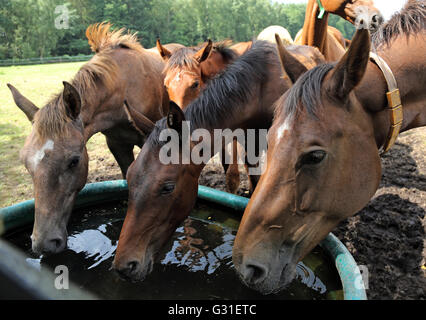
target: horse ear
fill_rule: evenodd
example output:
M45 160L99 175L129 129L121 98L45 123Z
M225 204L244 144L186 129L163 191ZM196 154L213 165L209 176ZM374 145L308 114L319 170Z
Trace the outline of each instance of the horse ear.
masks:
M15 87L8 83L7 85L11 92L14 100L17 106L24 112L28 119L32 122L34 118L35 113L39 110L33 103L22 95Z
M64 88L63 93L63 102L67 113L69 117L73 120L77 119L80 113L81 109L81 100L80 95L75 87L65 81L63 81Z
M168 60L171 57L172 53L167 49L163 46L162 45L159 38L158 38L156 42L156 46L159 53L164 60Z
M207 59L212 51L213 45L212 41L209 39L207 43L194 55L194 58L200 63L201 63Z
M345 98L361 81L365 73L369 59L371 43L370 36L368 29L358 29L355 34L348 50L335 67L331 76L329 87L329 91L341 99Z
M284 72L288 75L292 82L295 83L300 76L309 70L297 59L285 49L284 45L281 38L278 34L275 34L275 38L282 68Z
M152 131L154 129L155 125L151 120L141 113L132 108L128 105L127 101L124 101L124 108L128 117L128 118L131 123L138 131L144 135L149 135Z
M170 101L169 107L169 111L167 117L167 127L175 130L179 133L183 132L182 131L182 122L185 121L185 116L182 110L177 104L172 101Z

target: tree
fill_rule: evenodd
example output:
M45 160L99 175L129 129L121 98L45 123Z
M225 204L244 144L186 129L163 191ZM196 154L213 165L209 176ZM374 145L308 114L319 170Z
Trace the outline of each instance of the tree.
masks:
M154 46L156 38L160 37L163 43L177 42L189 46L196 45L210 38L215 41L230 39L236 42L251 40L265 28L271 25L280 25L288 29L293 38L303 25L305 12L305 5L273 3L269 0L68 0L65 4L69 11L69 29L55 28L55 19L59 18L54 8L64 4L64 0L0 0L0 59L15 58L43 57L51 55L66 55L89 54L90 50L85 35L85 30L90 24L106 21L111 22L115 28L126 28L133 32L137 32L141 43L148 48ZM355 29L351 24L336 16L330 15L329 24L338 28L346 38L351 38Z

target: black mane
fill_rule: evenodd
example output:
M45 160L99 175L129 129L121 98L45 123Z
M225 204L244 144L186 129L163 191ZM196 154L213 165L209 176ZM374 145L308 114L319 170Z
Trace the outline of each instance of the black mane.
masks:
M283 113L286 118L288 117L293 118L303 107L311 116L317 117L317 110L320 105L321 107L321 86L324 78L335 65L336 64L323 64L317 66L303 74L289 90L283 107L282 103L282 99L278 100L275 118L279 117Z

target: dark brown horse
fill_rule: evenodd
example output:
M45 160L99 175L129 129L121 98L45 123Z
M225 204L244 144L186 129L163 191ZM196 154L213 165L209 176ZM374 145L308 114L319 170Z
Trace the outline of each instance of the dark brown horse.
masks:
M135 279L142 279L152 270L153 260L158 251L169 238L179 224L188 216L196 201L199 176L206 163L193 163L192 158L186 165L183 160L176 164L165 164L159 159L166 142L160 137L171 128L181 133L178 141L173 142L172 146L178 149L176 153L180 160L183 157L182 147L190 142L184 136L182 126L184 120L189 121L191 133L196 129L204 128L208 136L203 138L203 142L212 136L215 129L268 129L271 123L274 109L273 105L277 98L291 86L293 82L307 68L289 53L282 57L286 63L289 71L283 76L275 45L260 41L254 43L249 51L227 67L225 72L211 80L200 96L183 111L176 105L172 103L167 117L158 122L134 163L130 166L127 178L129 187L129 198L127 215L121 233L113 267L125 276ZM295 46L288 49L298 57L302 57L309 68L325 60L316 48L304 46ZM192 153L199 145L199 137L188 145ZM138 127L139 115L130 109L134 123ZM209 158L215 154L210 151Z
M322 13L317 0L309 0L307 5L304 24L302 29L296 37L294 43L301 45L308 45L317 47L325 57L327 61L336 61L344 55L345 51L345 41L341 33L336 29L328 26L328 17L330 13L338 15L353 24L355 24L357 17L361 14L369 14L371 18L370 26L372 30L376 30L383 20L382 16L374 4L372 0L319 0L324 10Z
M392 126L398 127L398 117L391 121L390 116L402 108L396 106L393 113L389 111L387 98L388 84L381 69L370 60L370 38L368 30L358 30L347 53L337 64L325 64L309 71L279 100L274 121L268 136L269 145L266 169L246 209L234 243L233 260L236 269L246 284L264 293L278 291L292 281L298 262L343 220L353 215L365 206L377 190L381 177L381 165L379 150L389 139ZM426 7L424 1L410 1L400 14L396 14L388 23L378 30L374 37L378 55L386 62L394 74L401 97L403 114L402 131L426 125ZM398 106L399 102L392 98L392 105Z
M96 54L89 62L83 65L70 83L64 82L64 90L40 109L22 95L12 85L8 85L18 106L33 124L32 132L27 138L20 155L22 160L33 179L35 202L35 220L32 238L32 249L38 253L56 253L66 248L67 236L66 226L77 194L86 184L88 169L88 159L86 143L91 136L98 132L105 134L108 146L120 166L124 178L129 166L134 160L133 149L134 145L142 146L144 138L129 122L123 106L125 98L136 109L147 117L154 120L159 119L168 111L168 95L163 86L163 73L164 63L158 53L146 50L139 43L135 35L124 34L124 30L110 31L110 24L98 24L89 27L86 33L89 43Z

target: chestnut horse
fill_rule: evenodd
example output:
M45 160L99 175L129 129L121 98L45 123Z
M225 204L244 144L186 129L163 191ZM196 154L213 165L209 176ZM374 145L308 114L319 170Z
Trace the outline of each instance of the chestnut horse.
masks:
M166 65L164 71L165 75L164 84L168 92L170 100L174 102L184 110L191 101L195 99L206 86L211 79L216 76L219 72L223 71L228 64L233 62L238 56L237 52L229 48L231 41L224 41L212 44L211 40L199 47L180 48L172 53L162 46L159 40L157 40L157 47L160 54L166 61ZM222 163L226 177L227 190L234 194L238 190L240 180L237 159L237 142L233 140L232 147L232 152L233 160L229 165L225 160L226 152L226 147L222 152Z
M125 99L144 115L153 120L160 119L167 111L169 102L167 93L163 86L162 70L165 64L157 52L149 52L140 45L135 35L123 34L124 30L110 31L111 24L100 23L89 27L86 32L92 50L96 53L90 61L81 67L71 83L65 82L63 91L40 109L21 94L12 85L8 84L16 104L26 115L33 125L31 134L27 138L19 156L33 179L35 202L35 219L32 240L32 250L37 253L55 253L65 249L67 241L66 227L76 196L86 183L88 171L88 157L86 146L88 139L99 131L105 134L108 146L118 163L125 178L129 165L134 161L133 149L134 145L143 146L144 138L129 122L123 106Z
M182 160L177 164L165 164L159 159L165 143L160 136L171 128L182 134L182 123L189 120L191 132L198 128L204 128L207 135L212 136L215 129L267 129L271 125L274 109L273 104L292 84L299 75L306 70L305 66L289 53L282 58L287 65L288 74L283 75L275 46L268 42L256 41L246 53L227 67L225 71L210 81L200 96L196 99L183 111L175 104L171 103L168 116L157 123L134 163L130 166L127 178L129 187L129 198L127 214L121 232L113 266L120 274L133 279L141 280L151 271L154 257L169 238L179 224L188 216L196 201L199 176L208 159L199 163L194 163L192 157L187 165ZM325 61L316 48L305 46L291 46L287 48L297 57L301 57L309 68ZM180 146L190 142L180 135L179 141L175 141L173 145L179 149L174 156L184 157ZM139 115L129 108L134 123L138 127ZM189 147L192 153L198 145L191 143ZM213 149L208 156L214 156Z
M353 215L365 206L377 190L381 177L381 165L379 150L389 139L392 126L397 126L398 121L391 121L387 97L388 85L383 72L370 59L370 38L368 30L362 29L357 31L347 52L337 64L325 64L309 71L279 100L274 121L268 136L268 148L267 167L246 209L234 243L233 260L236 270L247 285L264 293L275 292L285 287L294 277L297 263L343 220ZM388 65L393 72L400 91L403 112L402 131L426 125L426 19L426 7L423 1L409 1L402 13L397 14L375 34L373 43L378 46L378 54ZM393 105L399 105L399 101L391 99Z
M304 24L302 29L295 38L295 44L304 45L316 46L328 61L336 61L344 55L345 51L345 42L343 37L337 29L328 27L328 19L329 13L336 14L355 25L358 16L366 11L372 17L370 27L372 31L377 29L379 25L383 22L383 18L379 11L374 5L373 0L309 0L306 10Z

